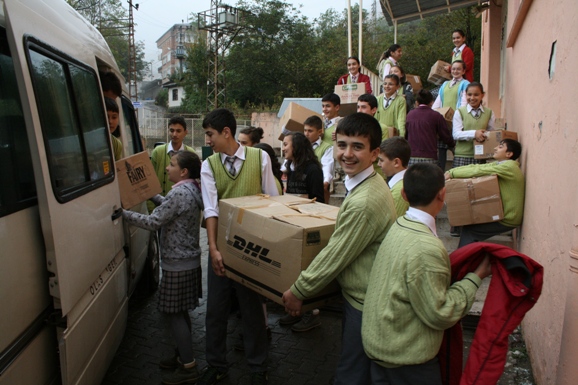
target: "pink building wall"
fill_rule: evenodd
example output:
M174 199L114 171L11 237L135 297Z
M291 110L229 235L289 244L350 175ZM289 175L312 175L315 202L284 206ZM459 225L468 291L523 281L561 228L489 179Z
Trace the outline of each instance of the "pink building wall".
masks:
M545 272L542 296L535 307L528 313L522 325L537 384L575 384L578 377L578 328L577 309L578 271L570 271L571 255L578 256L578 136L577 94L578 76L578 3L574 0L549 1L545 0L504 1L501 8L490 2L490 10L483 13L482 83L490 89L486 102L491 107L500 106L501 115L507 119L508 129L518 132L523 148L521 162L526 178L526 198L524 220L521 230L520 251L534 258L544 266ZM505 40L517 24L522 26L512 47L501 52L500 48L502 23L504 15L506 19ZM555 71L551 80L548 71L552 46L556 40ZM500 77L500 65L496 66L496 56L505 61L501 67L504 91L503 98L499 101ZM525 18L518 12L529 4Z

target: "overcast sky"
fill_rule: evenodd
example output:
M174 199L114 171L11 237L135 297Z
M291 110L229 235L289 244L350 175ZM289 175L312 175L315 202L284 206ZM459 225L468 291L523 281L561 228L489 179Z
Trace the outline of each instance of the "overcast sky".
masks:
M138 3L139 7L138 11L134 11L134 17L136 25L135 30L135 41L144 41L145 45L145 60L148 62L154 61L153 68L159 67L158 59L159 51L156 47L156 41L173 25L183 21L187 22L187 18L192 12L196 13L208 11L211 5L211 0L133 0L133 3ZM347 7L347 0L285 0L286 3L293 4L297 9L301 5L301 13L306 16L311 20L317 17L328 9L333 8L340 11ZM362 6L366 9L371 8L372 0L364 0ZM237 5L237 0L225 0L221 3L233 6ZM358 0L351 0L352 6L360 1Z

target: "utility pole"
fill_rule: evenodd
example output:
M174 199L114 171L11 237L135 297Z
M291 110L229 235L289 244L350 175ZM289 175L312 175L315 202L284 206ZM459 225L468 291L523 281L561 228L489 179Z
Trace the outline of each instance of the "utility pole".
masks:
M137 84L136 54L136 48L134 40L134 27L133 8L138 11L139 4L133 5L132 0L127 0L129 7L129 49L128 72L129 94L131 101L138 101Z
M225 64L224 57L227 49L238 33L242 30L243 14L244 12L237 8L226 5L221 5L219 0L211 0L211 9L198 14L198 26L199 30L205 30L209 32L208 40L209 54L209 60L207 86L207 111L226 105L226 87Z

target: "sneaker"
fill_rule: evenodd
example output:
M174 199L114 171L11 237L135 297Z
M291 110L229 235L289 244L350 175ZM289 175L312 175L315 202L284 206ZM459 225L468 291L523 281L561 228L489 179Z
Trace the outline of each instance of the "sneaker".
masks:
M453 237L460 237L461 235L461 227L457 226L455 227L451 226L450 229L450 235Z
M279 319L279 324L282 325L292 325L300 321L301 321L302 317L300 316L293 316L289 314L288 314L283 317Z
M211 366L207 366L203 371L200 379L198 380L197 385L211 385L215 384L219 381L227 376L228 372L226 368L221 369Z
M173 355L161 359L159 363L160 368L165 369L174 370L181 366L180 358L179 358L177 349L175 349L175 351Z
M190 384L194 384L200 376L198 369L195 362L194 367L186 368L181 364L173 373L166 375L162 377L162 383L167 385Z
M320 314L314 314L311 312L306 312L300 321L294 325L290 328L295 332L304 332L312 329L321 325L320 318Z
M251 375L251 380L250 384L253 385L267 385L268 383L268 378L267 373L268 372L265 371L261 372L253 372Z

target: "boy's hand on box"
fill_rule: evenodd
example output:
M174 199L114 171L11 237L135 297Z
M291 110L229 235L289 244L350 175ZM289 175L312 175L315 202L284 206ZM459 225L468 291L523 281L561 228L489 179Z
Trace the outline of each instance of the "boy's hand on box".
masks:
M289 289L283 294L282 298L285 308L286 312L293 316L297 316L301 315L302 301L295 296Z
M225 276L225 270L221 253L218 251L213 251L210 253L211 261L211 265L214 271L217 276Z

